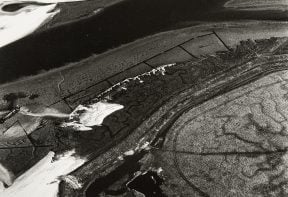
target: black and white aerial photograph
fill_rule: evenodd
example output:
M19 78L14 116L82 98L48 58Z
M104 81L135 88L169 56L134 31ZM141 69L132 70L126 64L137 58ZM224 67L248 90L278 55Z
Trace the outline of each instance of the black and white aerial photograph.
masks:
M0 0L0 197L288 197L288 0Z

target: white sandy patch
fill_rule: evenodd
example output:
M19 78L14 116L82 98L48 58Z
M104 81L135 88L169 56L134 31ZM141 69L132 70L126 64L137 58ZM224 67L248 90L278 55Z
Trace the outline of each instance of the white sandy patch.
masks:
M70 115L70 122L66 122L62 124L62 127L71 127L77 130L83 131L93 129L90 127L95 126L101 126L105 118L114 112L123 108L125 107L119 104L111 103L110 103L102 101L97 102L97 103L85 106L81 105L78 106Z
M127 151L123 154L126 156L131 156L135 154L135 151L134 150L131 150Z
M1 182L7 184L5 185L10 186L14 180L14 174L11 172L0 163L0 185L1 184ZM0 191L2 190L4 185L1 185L0 186Z
M16 179L12 185L0 193L1 197L47 197L57 197L59 187L60 179L59 177L64 176L75 170L86 162L86 159L80 158L73 155L75 151L69 151L62 156L53 161L54 152L50 152L41 160L35 165L27 171L22 175Z
M28 6L25 10L25 11L14 14L8 14L0 13L0 47L2 47L6 45L24 37L32 33L44 23L49 20L56 15L59 11L60 10L58 10L51 12L56 6L56 4L50 4L52 5L38 6Z
M53 18L56 14L60 12L60 9L55 9L58 2L68 2L81 1L79 0L51 0L25 1L13 0L15 1L0 0L0 48L11 43L20 39L32 33L42 25ZM10 5L11 4L25 4L24 7L14 12L8 12L3 10L4 6ZM37 5L32 3L49 3L49 5Z

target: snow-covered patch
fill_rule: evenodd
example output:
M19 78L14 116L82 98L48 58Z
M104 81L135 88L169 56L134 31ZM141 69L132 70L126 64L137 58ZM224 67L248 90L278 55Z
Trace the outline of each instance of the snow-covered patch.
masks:
M117 159L121 161L125 159L124 158L121 154L120 157L119 155Z
M54 17L59 11L60 10L51 11L56 8L56 4L52 4L50 5L37 6L31 5L33 6L27 6L27 8L20 12L12 13L13 14L2 12L4 11L0 12L0 47L2 47L6 45L22 38L32 33L33 32L43 24L47 21ZM2 7L3 5L4 4L0 5Z
M159 176L163 171L163 170L160 166L156 171Z
M99 101L99 102L85 106L83 105L79 105L70 115L69 122L66 122L61 125L63 127L70 127L76 130L84 131L87 130L91 130L92 128L90 127L95 126L101 126L105 118L114 112L124 108L124 106L119 104L104 102L106 101Z
M8 186L10 186L14 180L14 174L5 167L0 163L0 184L3 183L4 183ZM3 184L1 185L0 186L0 191L4 189L4 184Z
M53 18L56 14L60 12L60 10L56 8L58 2L62 2L79 1L77 0L40 0L36 1L31 0L31 1L8 0L0 1L0 48L11 43L20 39L32 33L42 25ZM5 11L5 7L10 5L21 5L18 9L11 11Z
M124 152L125 157L126 156L130 156L134 155L135 151L134 150L131 150Z
M87 161L85 158L81 158L74 155L75 151L69 151L62 155L57 158L57 160L53 160L55 154L54 152L50 152L41 160L31 168L22 175L16 179L12 185L6 189L3 190L0 195L2 197L23 197L27 196L32 197L57 197L58 193L59 185L60 181L63 180L68 182L77 188L82 185L74 178L69 178L69 176L65 178L65 176L73 171L82 165Z

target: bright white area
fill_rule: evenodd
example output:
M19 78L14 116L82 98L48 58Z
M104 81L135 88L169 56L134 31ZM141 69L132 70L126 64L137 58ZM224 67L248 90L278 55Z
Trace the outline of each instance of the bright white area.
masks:
M35 165L14 181L14 175L10 171L0 164L0 197L22 197L26 196L33 197L57 197L60 180L59 177L71 185L71 187L76 189L81 187L81 185L75 177L71 176L64 176L73 171L86 162L86 159L80 158L74 155L74 150L57 157L57 159L53 162L54 152L50 152L41 160ZM40 124L40 118L45 117L70 118L71 122L65 123L62 125L71 127L78 130L92 130L91 126L98 125L100 126L105 118L114 112L123 108L121 104L110 103L102 101L96 103L84 106L80 105L70 114L64 114L55 109L45 108L36 112L31 111L28 107L22 106L19 112L26 116L34 117L24 126L31 129L31 132ZM9 186L11 186L5 189L3 183ZM31 128L29 126L30 123Z
M0 0L0 48L11 43L20 39L32 33L41 26L45 23L53 18L56 14L60 12L60 10L56 8L58 2L68 2L81 1L79 0L55 0L21 1L13 0L15 1ZM3 7L12 4L24 4L26 6L14 12L3 11ZM50 3L46 5L39 5L33 4L33 2L38 3Z
M73 171L82 165L87 161L85 158L80 158L74 155L75 151L69 151L62 155L53 160L55 154L54 152L50 152L41 160L35 165L15 180L13 184L9 187L0 192L0 197L43 197L57 197L61 175L65 181L65 175L66 175Z
M11 172L1 164L0 165L0 195L1 193L1 192L4 188L4 184L1 183L5 183L8 186L10 186L14 180L14 174Z
M119 104L111 103L100 101L99 102L92 104L86 106L80 105L70 114L70 122L63 123L61 127L71 127L77 130L83 131L88 130L92 130L91 126L101 126L105 118L114 112L123 108L125 107Z
M49 20L58 13L58 10L48 13L48 12L53 10L55 8L56 4L50 4L52 5L40 6L28 6L25 10L25 11L17 13L14 15L0 13L0 47L2 47L6 45L24 37L32 33L33 32L44 23L48 20Z

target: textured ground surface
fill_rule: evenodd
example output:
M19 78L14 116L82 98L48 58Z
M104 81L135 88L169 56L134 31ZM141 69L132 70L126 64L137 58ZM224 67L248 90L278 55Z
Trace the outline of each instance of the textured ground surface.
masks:
M225 24L169 32L149 37L100 56L90 58L76 65L22 81L4 85L1 92L1 108L9 108L8 93L17 93L16 103L41 112L46 106L64 112L69 112L81 103L89 102L106 88L128 77L132 77L155 68L164 63L178 63L172 66L155 70L136 79L116 85L99 99L106 98L111 102L123 105L124 109L116 112L104 120L101 126L94 127L92 131L80 132L59 128L56 121L28 117L17 114L3 123L0 128L4 140L1 141L1 162L17 175L22 173L50 150L60 153L75 147L77 155L90 156L88 164L71 173L84 185L83 189L75 191L65 181L61 186L61 196L83 195L89 184L95 180L97 190L94 194L116 189L115 185L123 187L136 170L144 170L151 166L163 168L166 178L162 188L167 195L180 194L187 196L242 196L261 194L263 197L271 191L278 195L286 191L280 187L286 186L285 180L273 178L284 172L286 147L285 128L285 92L287 61L287 38L269 38L274 36L288 36L284 26L273 24L259 25L253 22L250 26L246 24L230 25L228 30ZM151 144L150 151L136 150L134 156L125 156L126 151L142 146L146 141ZM229 186L225 183L231 178L236 181ZM192 118L199 112L197 120ZM124 190L123 196L130 191ZM105 183L101 188L99 183ZM274 28L279 27L275 33ZM246 189L240 191L239 187Z
M145 75L134 81L120 85L125 90L113 89L108 95L113 102L120 103L127 107L118 113L107 118L105 124L110 130L114 139L123 139L118 145L73 174L84 181L91 175L91 169L95 170L94 177L99 177L95 182L94 194L101 183L107 181L108 191L121 188L121 178L123 185L133 173L126 168L133 168L132 161L123 162L116 159L120 152L135 148L135 141L142 145L146 140L152 144L152 149L142 159L140 167L136 165L135 170L147 170L149 166L160 167L164 169L163 173L166 177L163 189L168 196L178 195L189 196L245 196L286 195L285 175L278 179L274 178L285 173L285 156L287 140L283 132L287 130L276 123L277 118L285 119L285 88L287 72L284 71L269 75L269 73L279 70L285 70L287 65L286 44L286 38L256 41L258 42L245 41L233 51L220 53L197 62L193 61L166 68L165 74ZM248 83L249 84L229 93L227 92ZM64 194L69 195L68 191L64 189ZM213 98L222 93L224 96ZM89 188L87 194L92 193ZM128 132L130 135L124 138ZM142 155L141 150L138 155ZM120 183L115 181L119 179Z
M287 99L287 79L288 75L287 71L281 71L270 75L250 84L224 95L211 100L187 112L180 117L171 129L163 150L170 153L161 154L163 161L175 166L175 170L185 183L189 185L194 185L206 194L211 196L288 196L287 183L287 146L288 142L287 131L287 118L288 114Z

